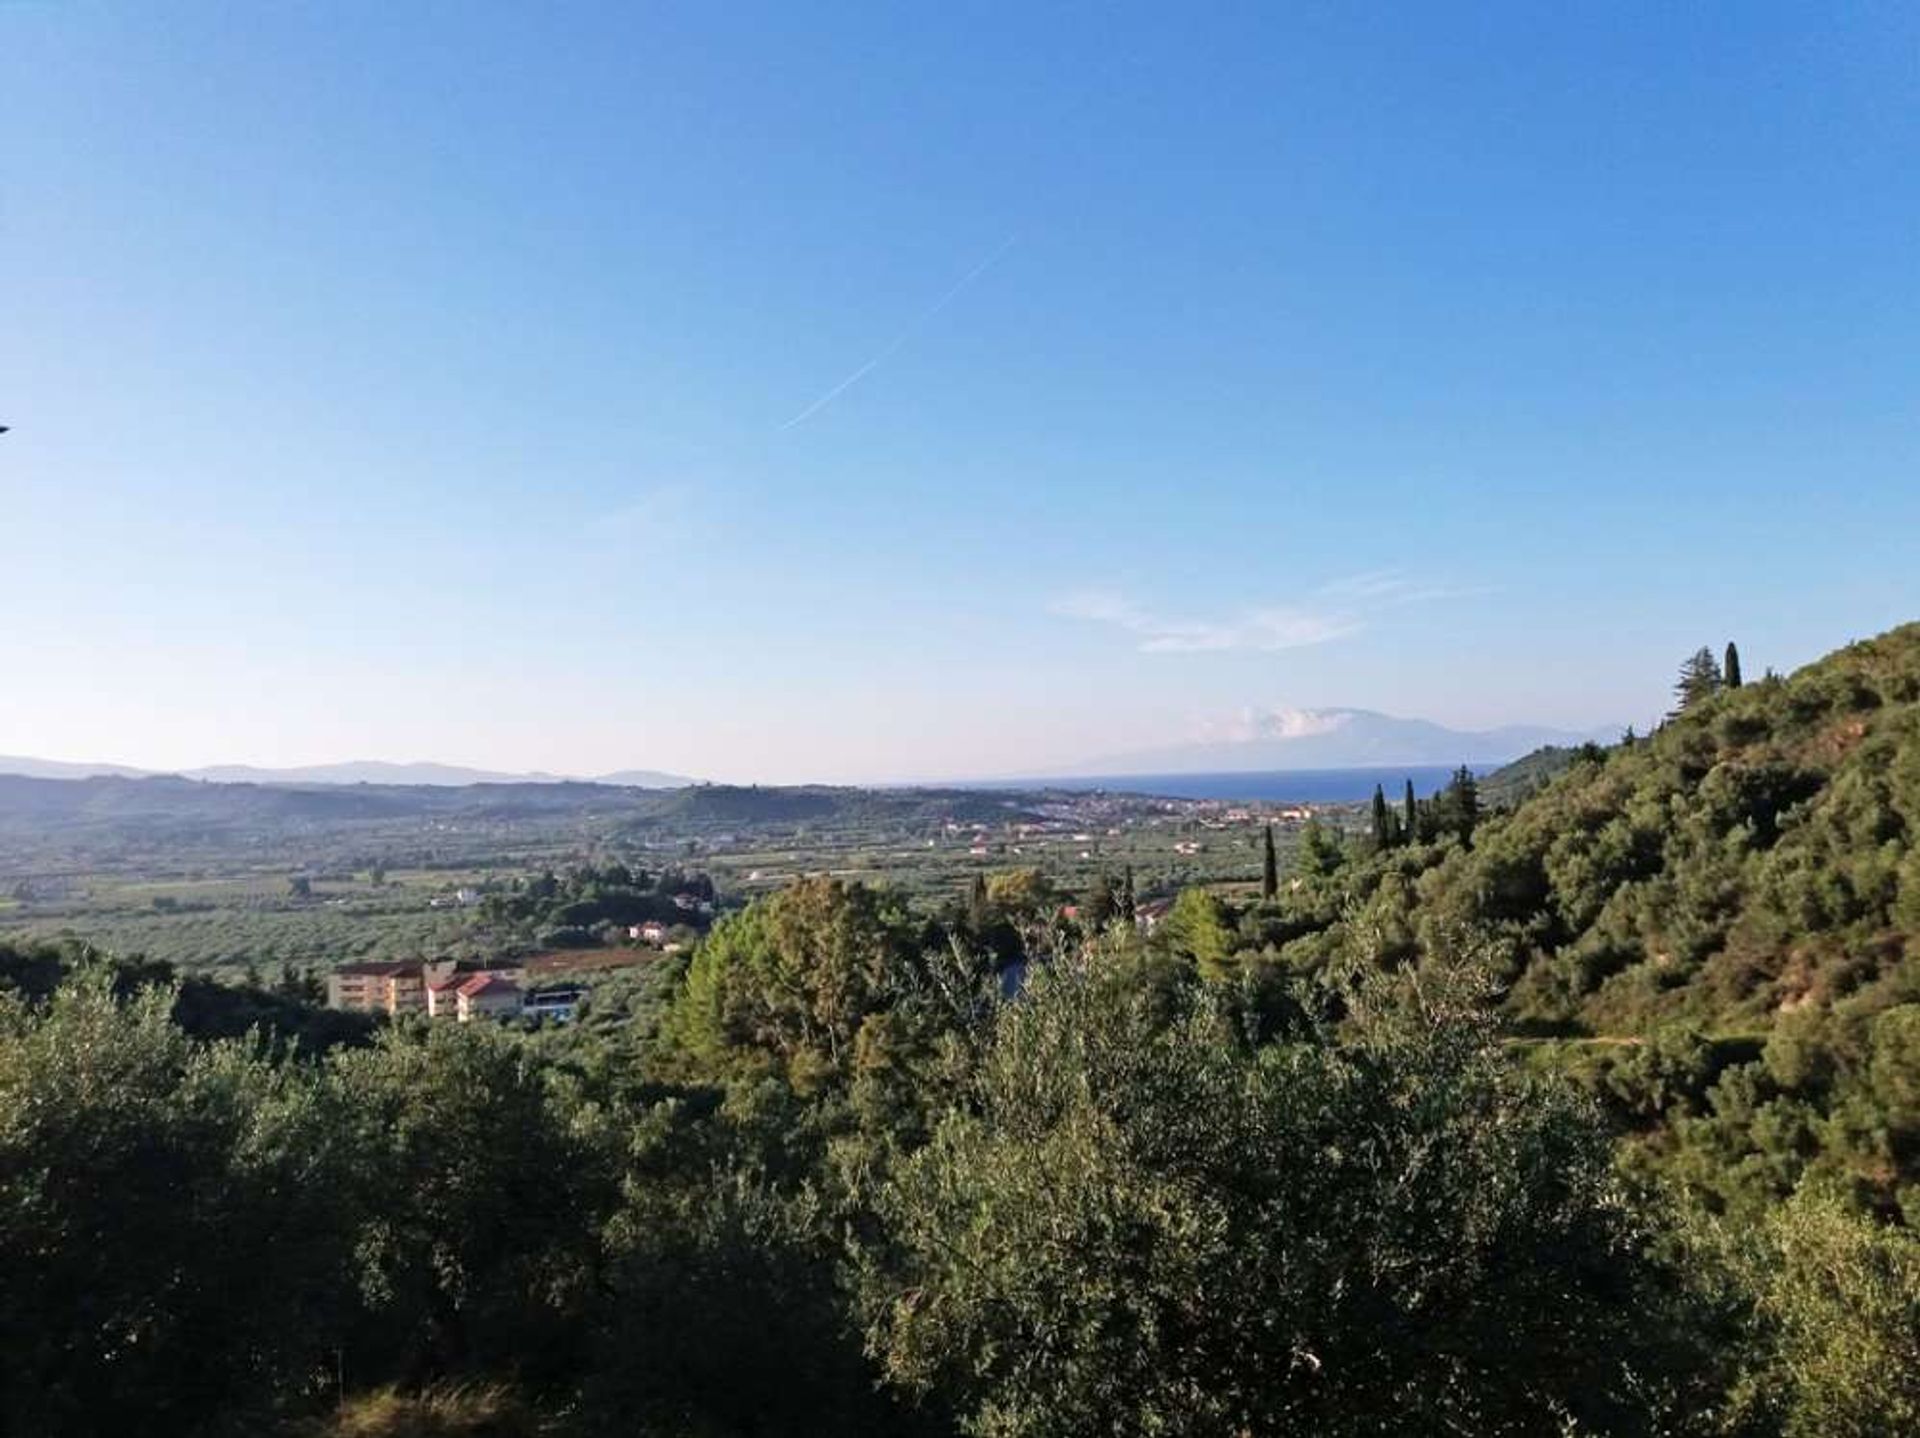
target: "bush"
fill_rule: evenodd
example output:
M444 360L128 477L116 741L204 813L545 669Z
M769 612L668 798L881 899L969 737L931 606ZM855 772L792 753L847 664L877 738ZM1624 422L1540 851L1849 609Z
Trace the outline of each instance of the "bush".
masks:
M1805 1192L1760 1225L1713 1235L1699 1260L1705 1272L1722 1265L1735 1295L1734 1307L1745 1319L1744 1347L1729 1404L1727 1431L1777 1433L1786 1438L1868 1438L1920 1432L1920 1242L1910 1232L1859 1218L1829 1196Z
M535 1438L554 1430L536 1418L513 1391L501 1385L441 1384L412 1394L390 1387L350 1396L328 1416L301 1424L293 1430L294 1438Z
M872 1340L894 1382L951 1398L973 1433L999 1435L1459 1432L1533 1435L1572 1422L1615 1434L1652 1430L1648 1387L1686 1345L1664 1321L1638 1231L1610 1174L1608 1140L1594 1113L1557 1083L1530 1081L1508 1066L1470 1000L1439 977L1364 983L1343 996L1354 1015L1342 1030L1250 1049L1207 993L1192 993L1163 1020L1162 1003L1099 963L1045 974L1003 1015L972 1091L887 1191L881 1206L898 1256L869 1289Z
M344 1306L347 1213L337 1199L341 1177L339 1135L307 1086L235 1043L196 1047L169 1018L173 993L155 987L117 1003L106 973L93 973L59 991L39 1016L15 999L0 997L0 1431L72 1435L197 1433L215 1412L290 1397L316 1369Z

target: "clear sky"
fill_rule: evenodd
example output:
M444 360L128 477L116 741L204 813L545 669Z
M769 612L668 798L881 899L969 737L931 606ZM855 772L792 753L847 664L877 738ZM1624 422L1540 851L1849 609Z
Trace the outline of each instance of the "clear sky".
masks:
M1749 670L1791 666L1920 613L1920 11L1910 5L1090 6L12 3L0 14L0 557L0 752L169 767L384 757L582 773L637 766L743 780L864 779L1022 773L1209 732L1250 708L1357 705L1456 725L1646 723L1686 651L1737 637Z

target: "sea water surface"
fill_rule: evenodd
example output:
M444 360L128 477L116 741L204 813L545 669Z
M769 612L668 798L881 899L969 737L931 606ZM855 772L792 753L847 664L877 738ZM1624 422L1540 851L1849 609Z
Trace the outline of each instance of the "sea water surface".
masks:
M993 786L1009 788L1048 788L1080 792L1094 790L1202 800L1317 803L1363 802L1370 799L1377 785L1397 803L1410 779L1418 796L1427 797L1447 785L1456 766L1416 765L1306 770L1215 773L1151 774L1030 779ZM1489 772L1495 765L1469 765L1477 773Z

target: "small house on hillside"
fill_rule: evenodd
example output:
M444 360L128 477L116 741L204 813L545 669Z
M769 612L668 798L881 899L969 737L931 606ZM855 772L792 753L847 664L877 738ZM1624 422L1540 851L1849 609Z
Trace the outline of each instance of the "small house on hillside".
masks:
M1135 917L1136 925L1142 932L1150 934L1163 922L1173 906L1173 901L1168 899L1157 899L1141 902L1136 906Z
M455 1012L459 1022L468 1022L476 1018L505 1018L517 1016L523 1007L523 994L521 988L511 980L489 973L479 973L466 978L455 990Z

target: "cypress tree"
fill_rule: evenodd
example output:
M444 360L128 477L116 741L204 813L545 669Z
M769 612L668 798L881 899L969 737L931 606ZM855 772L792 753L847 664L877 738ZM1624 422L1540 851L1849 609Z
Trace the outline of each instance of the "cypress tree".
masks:
M1418 807L1413 784L1409 776L1405 783L1404 802L1404 821L1406 842L1413 843L1418 833Z
M1117 886L1110 874L1102 873L1087 892L1080 904L1080 919L1087 929L1097 931L1103 929L1114 917L1118 908Z
M1372 811L1371 815L1373 840L1376 851L1383 851L1391 845L1390 817L1382 786L1376 783L1376 789L1372 801Z
M976 873L973 878L968 901L968 919L971 927L977 934L987 927L990 917L990 902L988 888L984 874Z
M1726 646L1724 661L1722 668L1722 682L1726 688L1732 689L1741 687L1742 681L1740 663L1737 647L1733 641L1729 641Z
M1271 900L1277 896L1278 886L1278 867L1272 826L1270 822L1265 826L1262 880L1262 899Z
M1137 918L1137 909L1133 866L1129 863L1125 869L1120 898L1120 916L1130 925L1136 924Z

